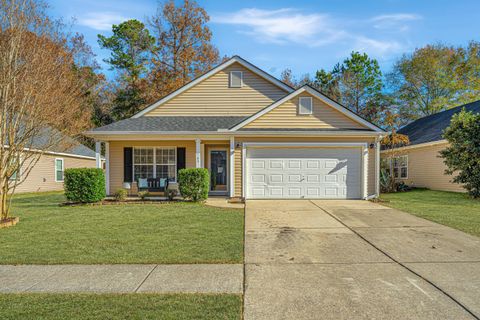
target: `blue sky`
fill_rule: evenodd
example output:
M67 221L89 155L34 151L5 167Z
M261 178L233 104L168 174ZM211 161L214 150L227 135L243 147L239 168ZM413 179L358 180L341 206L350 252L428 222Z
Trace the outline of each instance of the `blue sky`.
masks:
M387 73L396 59L400 56L426 44L440 42L455 45L466 45L469 40L479 40L480 20L480 0L349 0L285 1L280 0L254 1L249 0L235 1L215 1L198 1L207 11L211 18L210 26L214 36L213 42L219 49L221 54L230 56L237 54L276 76L286 68L290 68L297 77L307 73L313 74L319 68L331 69L334 64L344 59L353 50L364 52L379 60L382 70ZM155 12L158 2L154 0L50 0L51 12L55 17L63 17L66 21L75 18L73 30L83 33L96 54L99 61L108 56L108 52L100 49L97 43L97 33L110 35L111 25L132 18L143 20ZM103 62L104 72L109 73L106 66Z

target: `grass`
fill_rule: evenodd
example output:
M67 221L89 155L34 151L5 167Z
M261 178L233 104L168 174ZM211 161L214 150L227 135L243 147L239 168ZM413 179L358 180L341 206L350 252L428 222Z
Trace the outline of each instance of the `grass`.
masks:
M480 200L471 199L468 195L461 193L428 190L426 189L415 189L411 191L386 194L381 194L381 199L390 201L383 204L386 205L441 224L475 235L480 237Z
M218 208L192 203L146 204L64 207L58 206L64 199L62 194L57 193L17 195L11 215L20 216L20 221L15 227L0 229L0 264L95 264L188 263L238 263L242 261L243 251L243 210Z
M121 319L173 319L177 320L188 319L241 319L241 297L236 295L189 295L127 294L115 295L109 294L4 294L0 296L0 319L7 320L35 319L40 320L59 320L68 319L72 320Z

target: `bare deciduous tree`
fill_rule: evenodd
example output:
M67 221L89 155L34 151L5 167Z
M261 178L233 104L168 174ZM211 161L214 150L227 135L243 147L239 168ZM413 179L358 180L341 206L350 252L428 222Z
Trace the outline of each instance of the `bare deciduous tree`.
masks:
M59 22L51 20L46 13L46 4L40 0L0 0L0 166L0 220L9 220L11 200L17 186L25 181L34 166L46 151L66 147L73 141L64 137L75 135L84 129L90 116L82 107L85 96L82 91L82 83L75 64L75 50L72 46L71 38L63 32L63 25Z

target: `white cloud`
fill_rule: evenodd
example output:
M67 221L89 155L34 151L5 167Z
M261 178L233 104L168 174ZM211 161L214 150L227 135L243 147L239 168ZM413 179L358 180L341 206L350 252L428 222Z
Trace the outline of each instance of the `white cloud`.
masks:
M415 14L399 13L397 14L389 14L379 15L372 18L369 20L375 24L373 24L374 28L379 29L392 29L400 31L407 31L409 28L408 22L422 19L422 16Z
M375 54L379 56L383 56L391 52L397 52L403 48L403 45L397 41L393 40L377 40L370 38L360 36L355 39L354 47L353 50L367 52L375 52Z
M420 15L404 13L380 15L360 20L342 20L325 13L304 13L297 9L287 8L272 10L264 10L256 8L246 8L235 12L213 15L212 22L214 23L235 25L241 27L237 32L249 35L260 42L285 45L293 43L301 44L308 47L319 47L333 44L348 50L354 50L365 51L371 54L381 57L403 49L405 40L401 41L393 38L392 33L406 33L410 22L421 19ZM390 33L388 37L378 33L385 31Z
M294 9L286 8L275 10L264 10L252 8L250 9L243 9L237 12L214 16L212 22L217 23L230 24L243 26L249 29L246 31L241 31L263 42L269 42L282 44L292 42L310 45L317 45L330 43L342 36L342 31L338 31L331 27L332 22L327 14L304 14Z
M113 12L92 12L78 18L78 24L89 27L96 30L106 31L111 30L113 24L116 24L129 19L117 13Z

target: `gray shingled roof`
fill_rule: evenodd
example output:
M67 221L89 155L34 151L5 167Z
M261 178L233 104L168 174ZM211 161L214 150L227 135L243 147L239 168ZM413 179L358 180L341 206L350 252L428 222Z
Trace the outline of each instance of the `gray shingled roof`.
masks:
M307 128L240 128L239 131L296 131L301 132L299 131L312 132L324 131L328 132L345 131L345 130L350 131L364 131L371 132L374 130L367 128L364 129L360 128Z
M400 129L397 133L403 134L408 136L410 140L410 145L424 143L441 140L443 139L443 132L450 124L451 119L453 115L460 112L464 107L467 111L471 111L475 113L480 113L480 100L460 106L441 112L421 118Z
M46 145L50 144L49 141L50 137L59 137L54 139L64 141L58 145L50 147L47 151L53 152L66 153L74 155L84 156L91 157L95 157L95 152L89 148L70 137L62 134L56 130L52 128L46 128L43 133L36 136L32 139L31 144L33 148L39 149L43 149Z
M245 116L177 116L151 117L145 116L145 117L125 119L108 125L90 130L94 132L133 131L134 132L159 131L217 131L220 129L227 129L237 124L246 118Z

